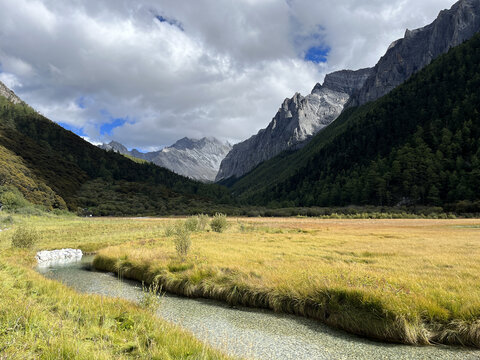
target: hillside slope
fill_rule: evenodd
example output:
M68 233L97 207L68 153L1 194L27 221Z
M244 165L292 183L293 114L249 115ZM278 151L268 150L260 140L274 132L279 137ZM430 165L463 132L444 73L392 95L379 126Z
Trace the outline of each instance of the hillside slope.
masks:
M382 205L411 204L446 205L478 207L480 182L480 62L480 34L469 41L453 49L386 96L359 108L347 110L331 125L319 134L303 149L293 153L285 153L260 165L233 185L232 192L242 200L250 203L289 206L368 204Z
M102 150L40 115L24 103L13 103L5 97L0 96L0 166L0 186L12 186L19 189L28 200L52 208L63 208L67 207L71 210L83 209L84 213L92 213L98 215L126 215L183 213L191 211L207 209L218 202L222 198L228 202L228 198L222 188L214 185L205 185L183 177L152 164L138 164L117 153Z

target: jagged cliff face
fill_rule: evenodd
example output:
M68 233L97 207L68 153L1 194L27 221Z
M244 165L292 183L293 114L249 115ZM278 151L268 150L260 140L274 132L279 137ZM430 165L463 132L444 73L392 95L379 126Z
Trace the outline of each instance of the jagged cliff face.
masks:
M22 103L22 100L11 90L4 84L1 81L0 84L0 96L2 96L6 98L11 102L15 104Z
M113 150L123 154L152 162L159 166L164 167L178 174L202 181L207 182L213 182L220 166L220 163L231 149L231 145L220 141L214 138L203 138L199 140L183 138L171 146L155 152L142 153L135 149L131 151L121 144L113 141L108 144L103 144L100 147L106 150Z
M445 53L451 48L456 46L469 39L480 30L480 0L460 0L451 9L442 11L433 23L425 27L411 31L407 30L404 38L395 41L374 68L372 73L359 92L353 95L347 106L358 106L382 97L405 81L412 75L428 65L432 60Z
M370 69L363 69L358 71L340 71L327 75L323 85L317 84L309 95L305 97L297 93L293 98L285 100L279 110L266 129L262 129L258 133L247 140L235 145L222 162L215 181L219 181L233 177L240 177L262 162L267 160L288 149L296 149L302 146L314 135L337 118L340 114L353 91L357 91L363 84L366 79L370 74Z

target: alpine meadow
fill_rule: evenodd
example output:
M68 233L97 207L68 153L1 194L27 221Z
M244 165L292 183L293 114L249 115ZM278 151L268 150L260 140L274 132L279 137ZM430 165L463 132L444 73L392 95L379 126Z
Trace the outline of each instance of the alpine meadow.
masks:
M68 4L57 0L19 0L17 4L0 1L0 302L0 359L480 359L480 0L401 0L368 4L354 0L322 3L313 0L216 2L208 1L179 3L147 0L138 3L83 0Z

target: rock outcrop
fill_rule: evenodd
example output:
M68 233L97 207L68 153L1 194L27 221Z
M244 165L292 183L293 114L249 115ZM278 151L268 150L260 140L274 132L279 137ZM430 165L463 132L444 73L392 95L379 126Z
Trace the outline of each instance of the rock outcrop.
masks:
M427 66L430 62L450 49L471 38L476 32L480 31L480 0L462 0L453 5L450 10L443 10L432 24L416 30L406 30L405 37L392 43L385 54L374 68L372 73L360 90L352 96L347 106L358 106L377 99L385 95L408 79L412 75Z
M305 97L297 93L290 99L285 100L279 110L266 129L262 129L255 135L245 141L235 145L222 162L215 181L219 181L233 177L238 178L251 170L260 163L267 160L288 149L296 149L302 147L310 138L337 118L354 91L358 91L370 74L371 69L363 69L356 71L345 70L326 75L323 85L317 84L309 95Z
M62 264L67 263L76 262L81 260L83 255L82 251L78 249L59 249L61 250L43 251L37 252L35 257L38 263L38 267L45 267L50 266L54 264Z
M185 137L179 140L173 145L156 152L143 153L135 149L130 151L120 143L113 141L108 144L103 144L100 147L106 150L112 150L125 155L128 155L154 163L159 166L164 167L178 174L205 182L213 182L218 172L221 162L232 148L230 144L221 142L218 139L206 137L198 140Z
M14 104L18 104L23 102L14 92L7 87L4 83L0 82L0 96L2 96L6 98L6 99Z

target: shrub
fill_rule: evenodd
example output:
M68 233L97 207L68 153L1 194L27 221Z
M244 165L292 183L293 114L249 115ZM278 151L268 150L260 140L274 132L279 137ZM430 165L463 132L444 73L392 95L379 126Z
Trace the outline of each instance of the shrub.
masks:
M18 227L14 232L11 239L12 247L17 248L31 248L38 240L39 236L37 232L33 229L25 227Z
M174 242L177 253L182 259L186 257L191 246L190 232L184 227L178 227L175 235Z
M194 216L192 216L185 220L184 225L183 225L185 229L191 232L195 232L199 230L199 221L198 217Z
M226 215L220 213L216 213L216 214L211 221L210 224L211 229L216 232L220 233L226 230L227 226L228 226L227 219Z
M198 230L200 231L204 231L208 223L209 217L208 215L204 214L199 214L198 216L197 214L198 224Z
M0 195L0 201L3 205L4 209L8 211L14 211L20 208L28 207L30 204L17 189L12 188L7 190L3 187L3 191Z

